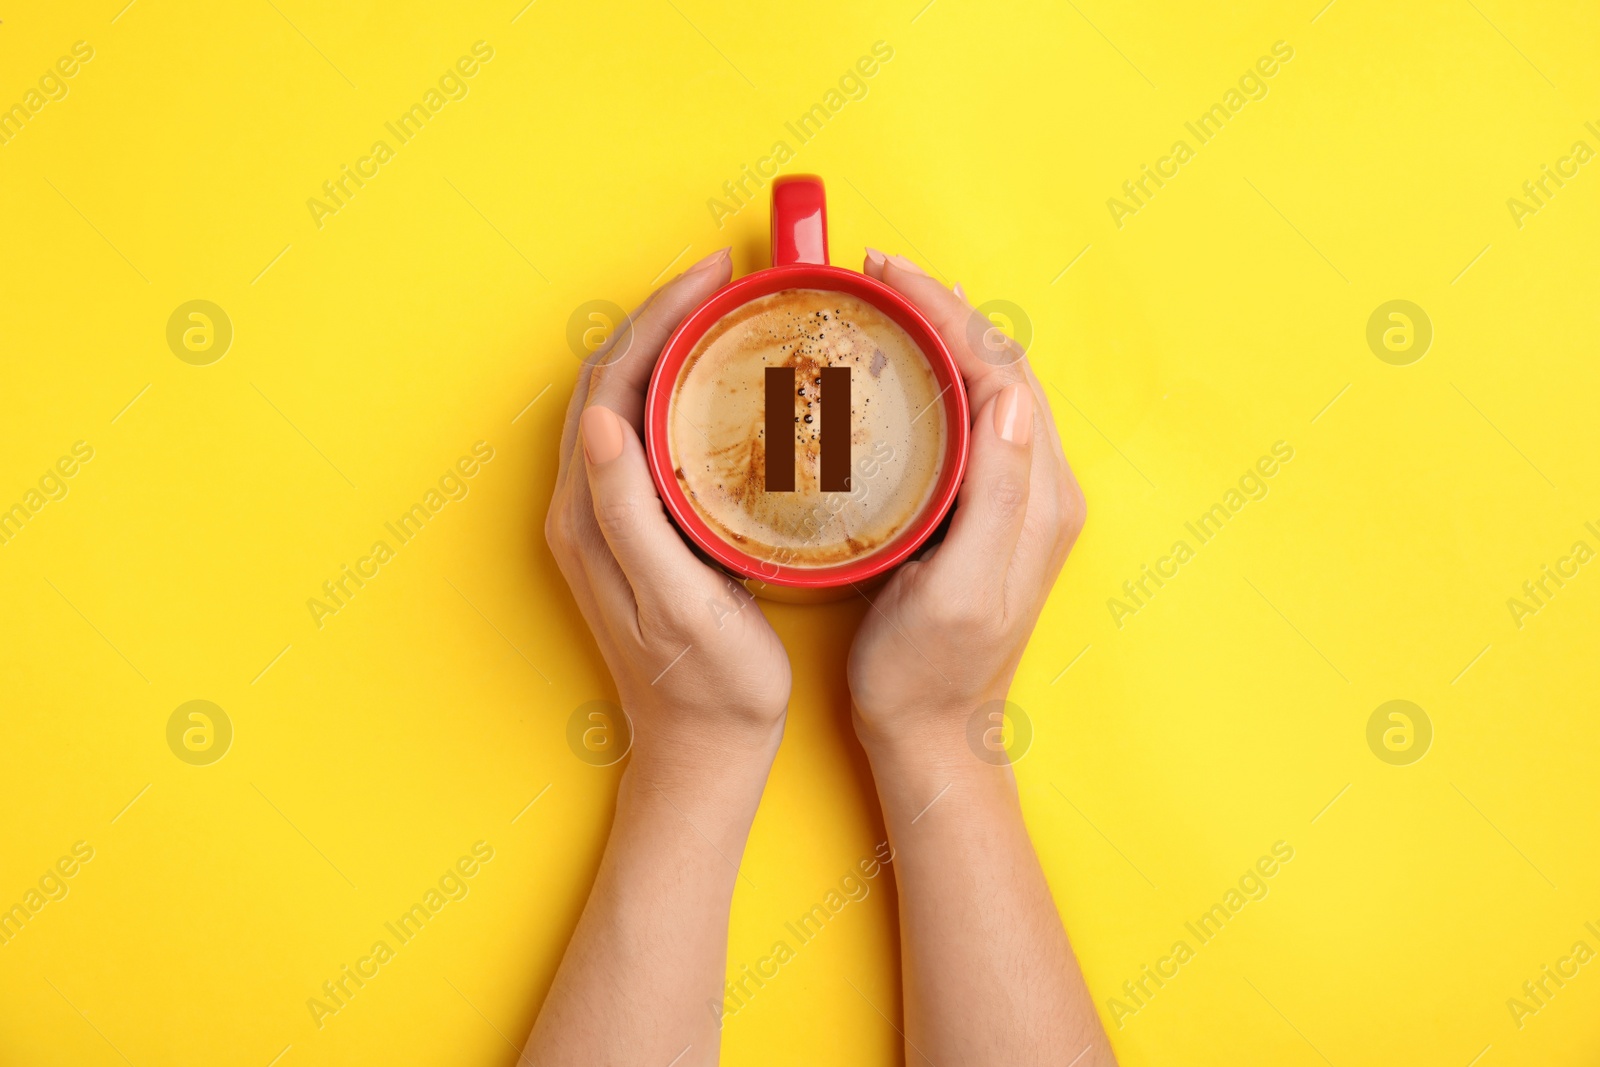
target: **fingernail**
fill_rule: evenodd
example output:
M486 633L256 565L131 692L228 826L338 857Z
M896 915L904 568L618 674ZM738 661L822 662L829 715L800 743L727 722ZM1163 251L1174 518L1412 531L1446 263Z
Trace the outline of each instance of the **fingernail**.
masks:
M730 248L724 247L708 255L695 263L684 272L686 275L699 272L719 263L728 257L730 253Z
M969 302L960 282L954 284L953 289L954 294L964 302Z
M619 418L609 409L601 405L592 405L584 410L580 418L580 431L584 449L589 462L594 465L603 465L619 457L623 447L623 435Z
M1019 445L1027 445L1031 439L1032 403L1025 383L1013 383L1002 390L997 399L994 411L995 431L1002 440Z
M866 258L869 265L880 269L886 261L885 254L878 250L869 246L866 249Z
M927 275L925 271L903 255L897 254L888 257L888 260L899 268L915 275L927 277Z

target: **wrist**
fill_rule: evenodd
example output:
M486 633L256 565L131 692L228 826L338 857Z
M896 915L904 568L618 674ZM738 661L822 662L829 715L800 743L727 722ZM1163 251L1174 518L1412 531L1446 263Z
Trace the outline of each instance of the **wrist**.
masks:
M968 715L954 709L926 709L885 726L882 720L864 717L857 708L854 718L858 738L868 758L886 817L915 817L936 797L959 799L955 806L968 809L974 802L985 807L991 800L1015 804L1016 788L1012 766L1003 751L991 750L969 736Z
M667 709L637 729L626 776L634 782L663 792L677 802L703 806L749 806L752 812L763 790L782 737L784 723L781 717L774 723L757 726L746 723L735 725L715 721L671 722L684 714L678 709Z
M992 833L1020 811L1014 775L1009 764L995 765L978 760L968 752L952 753L901 747L891 752L881 748L869 757L879 801L890 837L897 849L915 847L916 843L942 839L948 834Z
M921 764L956 764L964 757L969 761L974 757L965 740L966 715L959 709L927 706L888 714L880 712L866 713L852 701L852 721L858 741L873 763L898 761Z
M636 752L630 759L619 783L612 835L619 832L647 838L659 848L682 849L682 856L698 855L708 842L720 860L737 870L766 782L765 767L741 764L722 766L718 773L696 772L673 761L664 761Z

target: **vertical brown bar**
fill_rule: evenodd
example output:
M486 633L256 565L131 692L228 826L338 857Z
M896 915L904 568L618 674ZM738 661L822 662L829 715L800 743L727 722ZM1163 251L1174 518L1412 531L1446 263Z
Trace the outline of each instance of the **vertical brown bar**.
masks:
M820 486L824 492L848 492L850 488L852 414L851 397L851 367L826 367L821 371Z
M791 492L795 490L796 444L796 367L766 367L765 372L765 490L769 492Z

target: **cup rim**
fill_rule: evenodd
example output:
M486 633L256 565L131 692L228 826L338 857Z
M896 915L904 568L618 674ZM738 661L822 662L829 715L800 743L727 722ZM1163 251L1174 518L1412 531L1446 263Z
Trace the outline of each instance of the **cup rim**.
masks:
M661 498L673 520L697 547L735 575L776 586L799 589L827 589L863 582L897 567L919 549L944 519L956 500L968 459L970 432L969 404L959 365L933 325L909 300L890 287L862 273L827 264L796 263L757 270L726 285L688 314L668 338L651 376L645 404L646 450L650 468ZM696 511L679 484L673 468L668 433L668 406L682 365L705 332L728 313L756 298L795 288L835 290L865 299L905 329L928 361L940 386L948 429L945 462L928 503L914 521L885 546L864 558L825 567L797 567L765 560L738 549L718 535Z

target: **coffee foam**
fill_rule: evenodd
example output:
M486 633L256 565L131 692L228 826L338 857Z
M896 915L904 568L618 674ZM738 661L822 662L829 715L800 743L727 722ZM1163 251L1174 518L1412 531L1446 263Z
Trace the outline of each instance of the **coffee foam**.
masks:
M744 553L788 567L823 567L865 558L894 539L924 510L938 481L946 446L946 417L937 380L922 351L905 330L869 302L841 292L793 288L753 300L724 316L700 338L678 374L668 415L668 442L676 477L694 509L714 531ZM848 493L820 490L820 371L829 366L851 368L851 474ZM765 368L795 367L796 477L793 492L766 492Z

